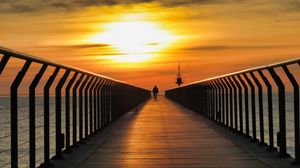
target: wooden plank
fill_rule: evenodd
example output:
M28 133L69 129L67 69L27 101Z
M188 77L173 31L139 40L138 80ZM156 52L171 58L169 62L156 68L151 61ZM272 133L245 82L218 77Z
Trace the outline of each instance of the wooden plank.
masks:
M114 129L114 132L86 159L78 166L83 168L90 167L112 168L114 167L143 168L176 167L180 168L185 167L247 167L269 167L262 162L251 155L223 136L204 121L205 119L194 113L187 112L180 108L172 102L164 98L160 97L159 101L150 101L138 112L130 117L120 125L118 129Z

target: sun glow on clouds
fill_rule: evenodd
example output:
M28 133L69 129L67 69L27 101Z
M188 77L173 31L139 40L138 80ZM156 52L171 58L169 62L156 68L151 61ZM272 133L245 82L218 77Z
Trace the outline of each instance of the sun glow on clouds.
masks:
M168 31L163 29L156 23L148 21L139 20L135 20L135 17L128 17L128 16L124 18L130 18L130 20L108 23L103 25L104 31L100 33L96 34L91 37L89 41L95 43L101 43L109 45L116 50L122 54L111 56L104 57L110 59L120 62L141 62L149 60L157 56L159 52L167 47L177 38Z

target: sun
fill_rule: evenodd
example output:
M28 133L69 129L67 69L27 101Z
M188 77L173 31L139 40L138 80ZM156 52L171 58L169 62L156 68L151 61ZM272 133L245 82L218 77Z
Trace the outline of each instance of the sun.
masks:
M103 25L104 31L92 36L90 40L91 42L96 43L107 44L116 50L118 53L117 55L105 57L121 62L141 62L146 61L156 56L161 51L168 46L175 40L175 36L168 31L162 28L157 24L153 22L145 21L123 21L119 22L114 22Z

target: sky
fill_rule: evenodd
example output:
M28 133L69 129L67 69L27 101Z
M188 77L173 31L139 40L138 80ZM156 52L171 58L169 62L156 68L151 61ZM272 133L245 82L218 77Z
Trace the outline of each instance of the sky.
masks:
M131 0L67 0L63 1L53 0L44 1L40 0L0 0L0 46L37 56L46 59L91 71L149 89L155 84L162 90L174 87L178 63L180 63L185 84L207 78L257 66L298 58L300 51L300 0ZM10 65L12 69L22 65L22 63ZM8 70L3 75L9 76Z

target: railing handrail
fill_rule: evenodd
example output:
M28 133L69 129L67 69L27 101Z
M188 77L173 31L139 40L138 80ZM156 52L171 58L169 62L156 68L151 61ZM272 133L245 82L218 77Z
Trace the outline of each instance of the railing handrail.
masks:
M276 129L277 146L279 147L278 155L281 157L290 157L287 146L287 133L291 132L287 128L287 123L291 125L291 122L287 122L286 94L287 94L286 84L291 84L293 91L293 102L294 150L295 157L294 164L300 164L300 142L299 97L299 83L297 79L296 72L300 72L294 70L300 66L300 58L283 62L252 68L194 82L185 86L168 90L166 92L166 96L195 111L219 123L223 126L230 128L247 138L251 138L251 142L259 142L262 146L265 145L265 133L269 133L268 151L278 151L274 144L274 133L275 129L273 122L274 119L273 114L274 109L273 104L273 94L277 94L278 126ZM268 118L268 130L264 130L266 122L264 116ZM264 98L263 86L266 87L266 97ZM244 120L246 128L242 128ZM259 132L259 140L256 133ZM277 93L273 88L277 88ZM266 73L270 74L267 78ZM272 85L270 79L274 82ZM281 72L277 72L280 68ZM252 127L250 131L250 126ZM267 107L267 116L266 112Z
M181 87L187 87L191 85L198 84L203 82L208 81L215 79L227 77L238 75L240 74L252 72L260 70L264 70L270 68L274 68L279 67L283 65L288 65L296 63L300 63L300 58L295 58L297 59L294 59L286 61L275 63L270 64L262 66L254 67L255 68L250 68L234 72L209 78L208 78L201 80L193 82L183 86ZM174 87L172 88L167 90L172 90L177 88L179 87Z
M10 58L21 60L25 62L16 75L10 87L10 137L11 141L10 145L11 157L10 161L11 167L18 167L19 156L18 125L18 89L27 73L32 63L36 63L42 65L30 85L28 97L29 101L29 124L28 128L29 132L28 140L29 144L29 167L36 167L36 155L37 151L36 144L36 107L35 103L36 97L36 89L48 66L56 69L50 75L46 75L48 78L43 90L43 109L44 113L42 122L44 122L44 160L43 167L48 167L50 160L50 141L49 137L50 125L50 88L55 81L58 81L55 87L55 143L54 141L55 155L51 158L60 159L63 157L63 149L67 152L71 151L71 137L73 146L76 146L78 143L88 139L88 137L96 132L102 130L118 118L150 97L150 91L125 82L92 72L66 65L61 64L38 57L8 49L0 46L0 76L8 63ZM60 70L65 71L61 77L56 77ZM71 89L72 87L72 112L70 109ZM65 91L65 97L62 97L64 84L66 86ZM71 135L71 121L72 123L73 134ZM76 135L79 130L79 137ZM76 86L72 86L76 81ZM66 99L63 104L62 99ZM65 133L61 130L65 128ZM63 112L63 106L66 106ZM79 120L75 119L77 115ZM63 140L65 135L66 141ZM65 119L65 123L61 122ZM79 78L76 77L81 74Z
M37 63L46 64L50 66L57 67L64 69L68 69L75 72L82 73L98 77L116 82L126 84L133 86L135 86L134 85L126 83L126 82L108 77L104 75L102 75L92 72L78 68L74 67L69 65L56 63L57 62L53 61L28 54L13 50L0 46L0 54L6 55L24 60L29 60ZM136 85L135 87L137 87Z

